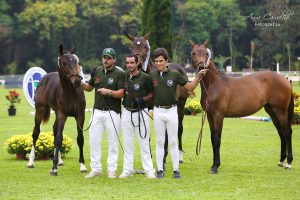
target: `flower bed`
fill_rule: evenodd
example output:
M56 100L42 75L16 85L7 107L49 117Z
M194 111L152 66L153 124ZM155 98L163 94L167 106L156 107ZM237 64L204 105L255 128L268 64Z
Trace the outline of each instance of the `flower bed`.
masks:
M294 93L294 100L295 98L294 105L294 124L300 124L300 94L296 93Z
M6 151L10 154L26 153L30 153L32 146L32 133L28 133L30 134L20 135L15 135L7 139L4 144ZM36 143L36 147L35 151L37 155L46 155L50 156L54 155L54 137L52 132L41 132L38 139ZM64 155L70 152L72 148L72 139L67 136L64 134L61 151L60 151L62 155Z
M202 112L202 108L200 104L200 101L198 100L191 99L190 101L189 99L185 106L185 113L189 113L193 114L193 113L195 114L200 113Z

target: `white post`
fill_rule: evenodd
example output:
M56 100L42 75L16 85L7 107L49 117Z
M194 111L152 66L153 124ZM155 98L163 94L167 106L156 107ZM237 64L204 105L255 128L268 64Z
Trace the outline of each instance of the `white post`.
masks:
M276 70L278 74L280 73L279 68L279 62L277 62L276 65Z

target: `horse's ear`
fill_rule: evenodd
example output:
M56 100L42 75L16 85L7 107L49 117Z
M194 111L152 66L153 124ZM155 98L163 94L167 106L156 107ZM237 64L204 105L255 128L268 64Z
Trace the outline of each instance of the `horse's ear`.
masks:
M61 43L59 46L59 51L60 55L63 55L63 45Z
M132 41L133 41L135 37L132 35L131 35L125 31L123 33Z
M149 36L150 36L150 32L146 33L143 37L144 39L148 40Z
M197 45L191 40L189 40L189 42L192 48Z
M206 48L208 45L208 40L205 40L203 44Z
M76 50L76 47L73 47L69 52L72 54L74 54Z

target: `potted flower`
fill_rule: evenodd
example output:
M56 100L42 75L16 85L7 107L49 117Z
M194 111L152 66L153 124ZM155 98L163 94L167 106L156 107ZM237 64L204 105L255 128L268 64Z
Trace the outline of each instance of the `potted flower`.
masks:
M16 110L15 105L16 103L20 103L20 94L15 90L9 90L9 94L7 96L6 94L6 99L9 101L10 105L8 111L9 116L15 116L16 114Z
M19 159L23 159L18 157L19 152L20 153L24 155L23 160L24 158L25 160L26 153L30 153L32 146L32 133L28 133L30 134L22 135L15 135L6 140L4 144L6 149L8 153L12 154L16 154L16 158ZM43 160L47 160L50 157L54 155L54 137L52 132L41 132L37 141L35 150L37 155L39 159ZM61 149L60 151L63 156L70 152L72 148L72 139L68 137L68 136L64 134L64 136Z
M30 135L14 135L5 141L4 145L6 149L9 154L16 154L16 159L20 160L25 159L26 153L29 153L31 149L32 143L32 139Z
M185 106L186 109L190 112L191 112L192 115L196 115L197 113L201 113L202 111L202 109L199 101L197 100L190 100L190 102L189 100Z

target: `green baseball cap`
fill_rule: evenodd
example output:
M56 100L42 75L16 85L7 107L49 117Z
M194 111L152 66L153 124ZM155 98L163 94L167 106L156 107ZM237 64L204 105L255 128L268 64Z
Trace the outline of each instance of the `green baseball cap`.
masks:
M102 58L104 56L108 56L112 58L115 58L116 57L116 53L114 49L112 48L105 48L102 53Z

